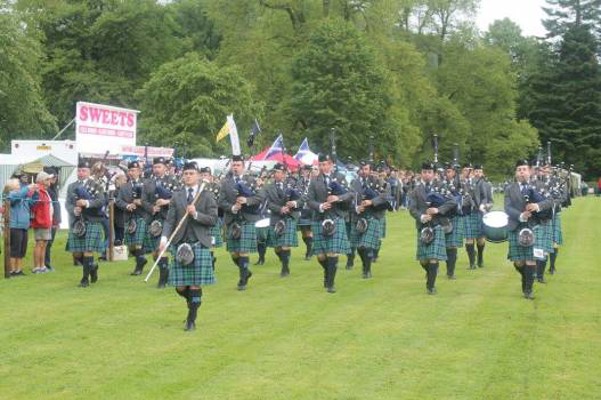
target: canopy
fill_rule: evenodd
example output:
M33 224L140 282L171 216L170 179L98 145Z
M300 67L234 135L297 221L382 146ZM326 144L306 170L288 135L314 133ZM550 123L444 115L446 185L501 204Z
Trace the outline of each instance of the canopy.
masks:
M279 152L281 153L276 153L269 157L267 160L275 161L279 162L286 165L289 170L294 171L298 170L301 165L301 163L288 154ZM266 158L265 157L271 147L267 147L260 153L252 157L251 156L251 160L266 160Z

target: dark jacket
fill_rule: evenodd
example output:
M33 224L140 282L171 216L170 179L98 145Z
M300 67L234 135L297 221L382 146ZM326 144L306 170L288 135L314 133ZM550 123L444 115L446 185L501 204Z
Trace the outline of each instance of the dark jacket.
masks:
M421 221L421 216L425 214L428 208L433 206L427 202L427 195L424 184L419 182L409 194L408 208L410 213L416 221L416 225L417 229L421 229L424 225ZM435 226L436 225L446 223L445 218L445 214L451 214L457 207L457 202L452 199L447 199L443 204L438 207L439 213L433 217L430 223Z
M505 212L508 216L508 229L511 231L515 231L520 225L519 217L524 211L527 204L526 198L524 196L521 192L520 184L517 181L507 186L505 190L504 204ZM541 212L551 209L553 205L553 201L550 199L540 199L537 203ZM536 219L532 217L530 223L534 223Z
M351 212L351 219L356 220L360 217L372 217L380 219L384 217L389 203L392 198L390 190L391 190L391 186L373 176L367 177L367 186L372 190L371 195L377 193L378 195L370 200L374 203L372 206L366 208L362 214L357 214L356 208L361 201L367 199L367 195L370 191L363 188L362 178L358 177L351 182L351 189L355 195L352 203Z
M224 223L229 224L234 221L242 219L247 222L253 223L262 218L258 211L264 201L265 192L261 190L257 191L251 196L245 196L247 202L235 215L232 211L233 206L240 195L238 185L235 181L233 175L227 175L221 182L218 205L224 212ZM249 189L255 186L254 178L247 175L241 178L243 186Z
M331 188L326 183L324 175L321 172L318 176L311 180L308 190L307 197L307 201L310 208L315 211L313 215L313 219L318 221L328 218L346 218L348 215L348 211L351 203L355 196L354 192L350 189L344 194L338 195L339 201L333 205L330 209L323 212L320 211L320 205L325 202L329 194L331 194ZM343 174L332 172L331 176L340 186L349 187Z
M270 219L270 223L273 227L279 221L285 218L293 218L298 221L300 215L300 211L304 205L300 191L295 190L294 194L298 194L298 198L293 200L296 202L296 207L288 214L281 215L280 210L290 200L292 200L291 196L293 193L291 187L286 187L286 183L282 182L283 186L282 190L279 190L275 181L266 185L263 189L265 198L267 202L267 207L271 212Z

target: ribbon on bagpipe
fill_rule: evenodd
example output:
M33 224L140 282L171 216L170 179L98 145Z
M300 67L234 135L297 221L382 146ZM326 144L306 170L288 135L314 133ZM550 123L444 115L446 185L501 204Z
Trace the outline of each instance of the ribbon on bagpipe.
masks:
M301 197L301 192L293 187L290 183L286 188L284 193L287 201L295 201L300 199Z
M335 179L332 179L329 184L328 189L329 194L337 196L343 195L347 193L348 192L348 188L344 185L339 182Z
M256 182L252 181L254 183L249 185L245 180L241 179L236 184L235 188L237 192L237 197L244 197L246 198L255 196L256 192L256 185L255 187ZM245 212L252 214L260 214L261 209L260 205L255 205L249 206L246 204L243 205Z
M524 198L527 203L539 203L546 200L551 196L550 192L545 192L547 191L540 192L530 185L527 190L526 194L523 194ZM544 210L534 213L535 217L540 220L543 219L545 220L553 218L553 207L548 209Z
M368 183L363 187L362 194L362 199L367 200L372 200L379 197L384 188L375 182L366 182ZM383 210L390 209L392 198L388 198L385 202L377 206L373 206L373 209L378 211Z
M165 182L162 180L157 180L155 186L155 197L158 199L164 199L166 200L171 199L176 188L176 185L172 182Z

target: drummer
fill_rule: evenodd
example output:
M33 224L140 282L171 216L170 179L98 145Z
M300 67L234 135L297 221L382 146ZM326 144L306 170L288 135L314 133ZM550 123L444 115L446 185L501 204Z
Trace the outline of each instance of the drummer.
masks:
M526 240L527 236L532 236L532 230L536 230L537 214L542 211L551 209L553 202L540 196L529 183L530 175L530 167L527 160L517 160L515 170L516 181L507 186L504 197L505 211L508 216L508 228L509 248L508 259L514 262L514 267L520 274L522 278L522 290L524 298L533 300L533 286L536 264L536 260L543 257L543 251Z
M260 206L263 202L262 191L256 191L256 179L249 175L244 175L245 166L244 159L241 155L233 155L230 167L230 173L221 182L218 205L224 210L224 221L226 228L227 250L231 255L232 259L239 269L239 279L237 287L240 291L245 290L252 273L249 268L249 254L257 252L257 236L255 224L260 218Z

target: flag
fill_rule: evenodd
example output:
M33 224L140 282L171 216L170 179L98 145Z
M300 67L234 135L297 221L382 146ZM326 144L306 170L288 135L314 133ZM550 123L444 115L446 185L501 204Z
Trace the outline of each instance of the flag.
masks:
M256 118L255 117L253 124L252 123L250 134L248 139L247 140L247 145L251 148L254 144L254 140L256 135L258 135L261 131L261 129Z
M276 139L265 155L265 159L268 159L278 153L282 153L284 152L284 148L283 137L281 133Z
M307 153L311 152L308 144L308 140L306 137L301 144L297 152L294 156L294 158L300 161Z
M227 116L227 120L229 127L230 139L232 151L233 156L234 155L240 155L241 153L238 133L236 125L233 118L233 114L231 114Z
M218 142L230 134L229 116L228 115L228 119L218 133L216 137L216 142Z

